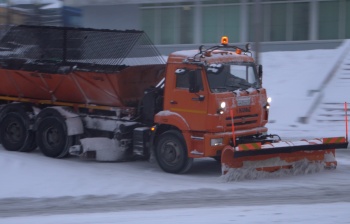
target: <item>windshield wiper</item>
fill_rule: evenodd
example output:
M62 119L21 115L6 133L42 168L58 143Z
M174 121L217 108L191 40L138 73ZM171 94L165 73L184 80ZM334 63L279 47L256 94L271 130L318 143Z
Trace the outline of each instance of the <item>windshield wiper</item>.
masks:
M242 82L235 84L227 84L227 86L232 87L234 87L238 89L246 89L252 87L252 85L247 83L240 83Z
M211 88L212 90L221 91L219 92L223 91L228 90L228 88L224 86L220 86Z

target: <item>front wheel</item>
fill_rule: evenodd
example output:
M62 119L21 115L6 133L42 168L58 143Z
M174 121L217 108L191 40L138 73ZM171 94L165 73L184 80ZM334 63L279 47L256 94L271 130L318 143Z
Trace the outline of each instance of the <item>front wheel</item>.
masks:
M158 140L156 146L156 158L158 163L162 170L169 173L185 173L192 167L193 159L188 157L187 153L187 149L185 141L181 133L177 131L167 131L160 136Z

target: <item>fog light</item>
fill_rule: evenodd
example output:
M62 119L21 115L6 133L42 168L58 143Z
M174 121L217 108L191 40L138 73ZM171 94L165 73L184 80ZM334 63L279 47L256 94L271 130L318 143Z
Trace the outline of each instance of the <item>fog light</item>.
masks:
M223 113L224 115L224 110L223 109L219 109L218 108L217 113L222 115Z
M223 138L218 138L216 139L211 139L210 142L211 146L216 146L223 145Z

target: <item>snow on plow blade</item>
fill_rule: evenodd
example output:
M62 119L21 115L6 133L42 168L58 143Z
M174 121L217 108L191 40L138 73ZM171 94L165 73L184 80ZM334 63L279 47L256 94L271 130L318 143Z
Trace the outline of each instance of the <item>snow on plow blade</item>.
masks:
M335 138L327 138L310 140L292 141L278 141L280 142L261 144L260 142L244 144L241 144L236 147L226 146L223 151L221 156L222 174L225 175L230 169L247 168L254 168L259 171L273 172L282 169L287 169L292 168L295 163L299 161L305 160L311 163L322 163L325 168L334 168L338 165L335 159L335 149L342 148L347 148L348 143L344 137L337 137Z

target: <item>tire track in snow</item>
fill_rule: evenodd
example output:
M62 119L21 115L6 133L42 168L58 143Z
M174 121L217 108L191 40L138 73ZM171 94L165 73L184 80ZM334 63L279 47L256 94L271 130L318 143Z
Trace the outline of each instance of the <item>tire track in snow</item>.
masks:
M145 210L153 210L183 208L217 207L228 206L270 205L289 204L312 204L323 203L350 202L350 189L348 185L330 185L331 186L323 187L284 188L278 189L265 189L261 190L251 189L239 189L228 191L209 189L190 190L166 193L165 192L152 195L137 194L124 197L119 197L115 195L97 196L70 197L48 198L9 198L0 200L0 217L11 217L41 215L64 214L87 213L96 213L126 211Z

